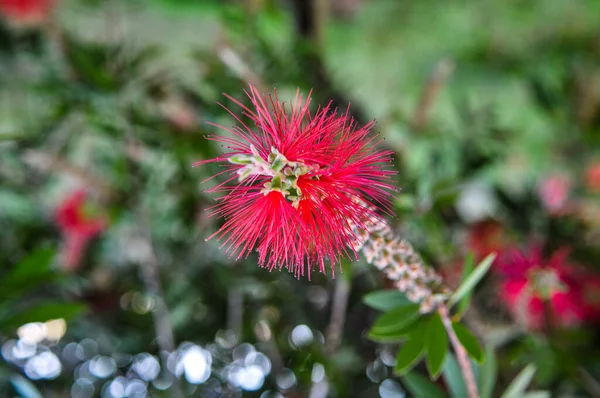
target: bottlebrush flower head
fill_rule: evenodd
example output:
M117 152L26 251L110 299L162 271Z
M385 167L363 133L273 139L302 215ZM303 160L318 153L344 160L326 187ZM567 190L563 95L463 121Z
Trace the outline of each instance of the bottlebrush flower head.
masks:
M223 194L213 208L213 214L225 220L223 226L214 234L230 254L240 258L257 249L259 256L259 265L270 269L286 267L299 277L316 264L323 273L327 261L332 269L343 254L356 257L356 252L350 245L356 238L350 225L363 225L365 221L373 218L380 219L379 210L390 212L389 196L394 189L390 178L395 173L388 168L391 158L391 151L376 150L377 139L369 135L373 122L360 128L348 114L337 114L330 104L311 113L310 108L310 93L305 99L298 91L292 104L281 103L276 95L263 97L252 85L246 93L251 102L251 109L232 97L226 96L241 108L241 116L227 110L239 124L230 129L215 124L232 135L207 137L224 144L227 152L213 159L196 162L195 166L213 162L222 163L227 180L209 191ZM249 126L242 119L245 115L250 121Z
M503 279L501 287L501 295L508 308L517 321L532 329L540 329L549 324L554 326L571 327L589 321L599 320L600 310L597 294L594 293L600 285L600 278L587 272L576 266L567 262L568 250L564 248L556 251L545 259L539 246L532 246L527 253L514 249L502 256L498 264Z
M355 229L357 238L352 244L355 250L362 251L368 263L373 265L382 272L393 284L396 289L404 294L410 301L420 304L420 313L430 313L448 299L450 292L441 277L435 270L424 263L421 257L414 249L410 243L396 235L389 225L375 219L366 221L366 225Z
M49 15L57 0L0 0L0 13L10 21L26 25L37 24L45 20Z
M103 217L88 215L86 211L86 194L84 190L77 190L70 194L60 203L55 212L55 217L63 236L63 251L62 256L65 269L70 270L76 269L79 265L82 257L89 242L93 238L106 228L106 221Z

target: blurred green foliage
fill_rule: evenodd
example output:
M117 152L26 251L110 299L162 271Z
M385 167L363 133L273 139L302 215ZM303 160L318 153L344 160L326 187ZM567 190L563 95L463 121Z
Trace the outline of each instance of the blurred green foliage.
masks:
M444 396L443 383L432 384L422 373L443 374L447 392L465 391L456 378L456 361L447 348L433 349L440 324L432 324L417 350L405 344L402 364L389 360L389 350L396 351L398 322L417 319L417 309L392 293L370 293L386 286L379 273L360 261L330 275L315 274L311 281L295 280L292 275L257 268L255 255L235 261L220 250L216 240L204 241L217 229L219 221L207 214L214 197L203 193L220 179L201 182L220 171L215 165L192 168L191 163L218 155L220 149L204 137L218 131L206 122L232 126L235 120L219 105L238 110L221 92L247 103L243 93L249 81L268 94L274 86L283 100L312 89L315 105L332 101L343 111L351 101L350 111L361 124L376 117L383 146L393 149L401 194L396 199L396 227L440 272L452 274L470 249L464 238L475 220L495 219L512 240L524 245L533 237L546 242L549 249L570 245L574 261L598 271L600 221L582 215L583 210L557 217L547 212L537 192L541 180L558 172L571 177L571 195L580 210L598 205L598 195L584 186L585 167L600 158L600 1L408 1L364 0L343 18L332 11L321 27L297 0L216 1L166 0L116 2L65 0L58 5L51 24L26 29L3 22L0 28L0 283L0 324L2 343L16 338L16 329L24 323L63 318L69 322L66 336L49 349L57 351L70 341L96 340L100 354L149 352L160 356L156 312L163 299L177 345L188 340L205 347L229 329L239 334L238 343L251 342L270 356L273 369L258 392L242 392L249 397L280 390L290 396L306 396L319 383L314 374L317 364L324 367L329 397L401 396L381 393L382 382L389 379L413 395ZM517 392L534 385L562 396L596 395L600 368L597 328L531 334L512 323L498 299L494 278L490 275L472 297L473 312L464 317L487 347L484 364L477 366L483 396L492 396L510 386ZM60 269L61 236L52 213L62 197L76 186L83 186L110 220L110 226L92 243L76 273ZM56 381L34 383L44 397L68 394L78 374L68 365ZM334 297L341 290L346 296L340 347L329 347ZM14 375L23 369L7 360L0 374L2 388L30 388ZM289 344L296 326L306 325L314 337L305 345ZM484 187L483 211L464 197L470 186ZM185 395L214 396L216 390L183 383ZM458 327L472 357L484 356L471 335ZM411 312L406 317L377 318L374 309ZM217 374L222 394L243 394ZM296 382L284 389L281 379L292 370ZM224 349L218 366L225 366L232 351ZM152 385L150 389L155 396L174 396ZM399 378L392 370L404 371L416 364L414 370ZM425 354L426 364L415 361Z

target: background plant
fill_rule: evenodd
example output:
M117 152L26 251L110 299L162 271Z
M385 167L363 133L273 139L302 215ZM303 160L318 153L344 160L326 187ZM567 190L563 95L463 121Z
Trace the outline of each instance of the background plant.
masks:
M191 168L192 162L217 156L222 150L202 136L217 132L205 121L230 126L235 122L217 103L232 106L220 93L240 94L249 82L266 94L276 86L281 98L291 98L298 87L306 94L312 87L315 105L332 101L364 124L375 118L386 148L395 151L396 185L403 190L395 199L394 234L410 242L424 264L440 275L453 301L449 316L472 361L481 396L523 396L526 392L548 391L557 396L599 396L598 346L594 315L569 325L552 322L552 297L546 297L547 322L534 330L499 298L506 277L497 266L515 269L506 254L538 244L547 255L567 246L569 269L589 276L580 291L592 305L598 301L593 288L597 276L599 219L598 188L599 72L598 33L600 10L595 2L550 1L527 5L503 2L287 1L190 1L182 0L120 1L62 0L40 16L19 20L4 13L0 30L0 223L2 369L1 390L24 396L144 396L345 396L466 395L457 360L445 340L437 311L423 317L382 272L364 260L345 264L335 279L314 272L311 282L258 268L256 255L234 263L206 238L220 226L203 211L214 201L200 182L219 171L218 167ZM88 194L81 210L86 217L103 217L108 224L88 245L76 269L68 271L61 260L65 241L55 210L71 192L83 188ZM491 251L498 255L485 274L474 274ZM423 342L415 341L417 327L430 329ZM402 336L398 325L408 319L414 321Z

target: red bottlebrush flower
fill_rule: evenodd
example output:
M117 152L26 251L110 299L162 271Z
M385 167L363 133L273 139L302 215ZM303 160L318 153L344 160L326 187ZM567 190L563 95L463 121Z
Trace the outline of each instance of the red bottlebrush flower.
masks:
M572 187L572 181L566 176L558 174L554 174L547 177L542 181L538 188L538 193L543 205L550 214L558 216L564 213L567 209L569 197Z
M357 256L350 244L356 239L350 225L361 226L369 219L380 219L375 210L389 210L389 198L392 190L391 176L395 173L385 167L390 162L391 151L375 150L376 140L369 135L373 122L359 129L348 113L339 115L328 105L311 114L309 109L310 95L305 99L298 93L290 106L280 102L277 96L263 97L250 85L250 91L246 93L252 102L252 110L231 97L227 97L242 108L242 114L251 120L254 129L244 123L239 116L228 110L239 124L231 129L216 125L233 136L212 136L208 138L225 144L227 152L213 159L197 162L195 166L213 162L223 163L228 180L208 191L224 193L213 210L214 214L225 219L224 225L214 234L227 248L227 252L240 258L256 248L259 254L259 264L269 269L287 267L298 276L304 275L305 267L315 264L324 272L326 260L330 261L332 268L342 254Z
M519 322L532 329L541 329L550 322L553 326L571 327L585 322L598 320L600 315L599 299L590 293L600 284L600 278L583 271L578 267L567 262L568 250L564 249L557 250L547 260L543 257L541 248L536 246L531 248L528 253L513 249L502 256L498 264L498 268L503 279L501 287L501 295L509 310Z
M9 20L14 22L26 24L36 24L42 22L47 18L55 4L57 0L0 0L0 13Z
M63 260L65 269L69 270L73 270L77 268L84 253L89 241L106 228L106 220L102 217L91 217L87 215L85 211L86 199L86 193L82 190L77 190L66 197L60 204L56 210L55 217L63 236Z
M589 190L596 193L600 192L600 162L595 162L587 167L585 174L586 185Z

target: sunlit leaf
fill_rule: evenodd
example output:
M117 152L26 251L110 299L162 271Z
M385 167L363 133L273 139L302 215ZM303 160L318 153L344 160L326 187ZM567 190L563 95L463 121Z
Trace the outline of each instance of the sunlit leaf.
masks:
M485 275L491 266L497 254L492 253L482 260L473 271L450 298L448 302L449 307L453 306L458 302L465 296L470 293L479 282Z
M523 395L523 398L549 398L551 397L551 393L549 391L539 390L540 391L536 390L537 391L532 391L528 392Z
M513 380L502 395L501 398L522 398L524 395L526 390L530 384L536 372L536 368L534 364L530 364L524 368Z
M473 270L474 266L474 257L472 253L469 253L466 257L463 266L461 278L461 284L469 277ZM464 297L459 301L458 306L455 317L459 319L461 318L468 308L472 295L472 291L464 295Z

